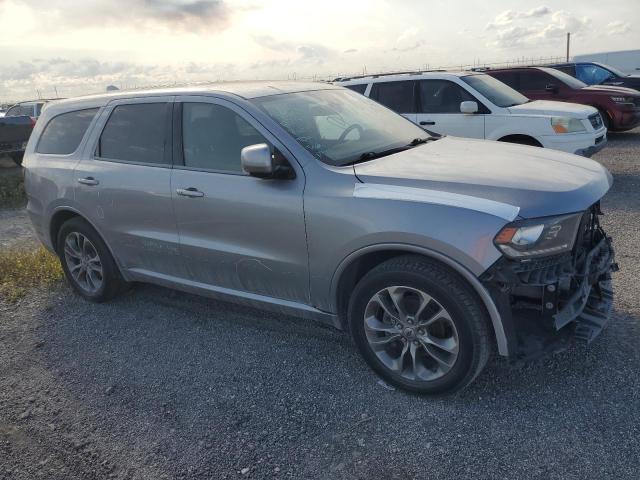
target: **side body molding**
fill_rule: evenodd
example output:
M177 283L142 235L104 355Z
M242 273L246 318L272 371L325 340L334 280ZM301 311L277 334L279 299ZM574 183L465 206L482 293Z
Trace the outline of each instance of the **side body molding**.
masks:
M362 255L376 251L387 250L402 250L408 253L414 253L433 258L445 264L453 269L469 282L479 296L487 310L492 323L495 335L498 353L503 356L509 356L507 339L500 314L492 298L487 290L473 273L457 262L449 257L438 252L415 245L387 243L368 246L353 252L342 260L331 281L331 292L333 304L333 311L337 313L338 309L337 301L338 295L337 287L340 277L349 264Z

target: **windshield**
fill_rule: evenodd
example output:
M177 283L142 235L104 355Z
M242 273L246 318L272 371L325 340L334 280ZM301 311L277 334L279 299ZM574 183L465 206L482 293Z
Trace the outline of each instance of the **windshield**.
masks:
M583 82L570 75L558 70L551 68L541 68L539 69L551 75L571 88L578 89L586 87L588 85Z
M600 63L594 63L594 64L611 72L618 77L626 77L630 75L626 73L625 73L618 69L609 65L602 64Z
M358 93L345 89L329 89L276 95L257 98L252 101L286 130L306 149L321 161L333 165L340 166L393 153L395 149L409 148L419 143L414 140L430 137L425 131L403 117Z
M529 99L507 85L488 75L483 74L479 75L472 75L461 77L463 81L476 90L494 104L499 107L510 107L527 103Z

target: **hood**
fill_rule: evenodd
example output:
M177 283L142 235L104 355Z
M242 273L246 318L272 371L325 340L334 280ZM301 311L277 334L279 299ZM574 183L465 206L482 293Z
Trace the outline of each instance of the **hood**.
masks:
M561 102L553 101L538 100L507 108L512 114L537 115L558 116L574 118L585 119L590 115L598 112L594 107L572 103Z
M637 90L630 88L614 86L604 85L594 85L590 86L584 87L580 90L585 90L594 93L599 93L613 95L622 95L639 96L639 92Z
M608 171L597 162L570 154L553 150L491 141L446 137L439 140L392 155L354 165L355 174L363 184L374 184L384 190L391 186L396 193L402 190L395 187L406 187L404 193L416 194L427 203L441 203L438 199L449 197L457 200L463 209L468 202L473 209L474 198L481 204L498 202L501 206L513 206L519 208L519 216L523 218L540 217L582 211L600 199L609 189L612 184L612 178Z

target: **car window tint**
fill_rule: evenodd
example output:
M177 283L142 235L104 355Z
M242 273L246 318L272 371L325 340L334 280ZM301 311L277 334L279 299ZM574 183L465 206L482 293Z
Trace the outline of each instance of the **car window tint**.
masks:
M597 65L590 64L585 64L581 65L576 65L576 77L580 80L589 85L594 85L599 84L605 81L612 76L611 72Z
M241 150L246 146L267 142L265 138L250 124L235 112L223 106L205 103L184 103L183 108L183 143L184 165L190 167L232 172L242 172L241 161Z
M460 113L460 104L464 101L475 101L475 99L465 90L454 82L443 80L422 80L419 82L420 102L420 112L425 113Z
M550 75L538 70L528 70L520 72L520 89L525 91L534 90L546 90L547 85L560 82L554 80Z
M398 81L396 82L388 82L374 83L371 92L370 97L398 113L415 113L414 85L415 81Z
M5 116L33 116L33 105L15 105L8 110Z
M36 147L36 152L43 154L54 154L63 155L70 154L76 151L86 131L99 109L95 108L69 112L53 117L46 125Z
M562 66L552 67L554 68L565 73L574 77L576 76L576 68L572 65L564 65L566 66Z
M144 103L142 104L119 105L113 110L101 135L98 148L98 156L102 158L139 163L161 164L165 162L164 155L166 138L168 103Z
M345 88L347 88L361 94L364 94L366 90L367 86L367 84L355 84L353 85L345 85Z
M495 71L497 72L487 72L492 76L502 82L514 89L518 91L520 87L519 84L519 76L518 72L511 72L507 71L503 72Z

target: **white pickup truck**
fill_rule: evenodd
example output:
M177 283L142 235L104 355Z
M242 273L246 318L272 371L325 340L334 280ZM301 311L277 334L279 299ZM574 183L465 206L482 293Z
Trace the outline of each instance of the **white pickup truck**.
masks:
M429 72L405 73L336 79L333 83L354 90L394 110L429 131L444 135L493 140L530 145L554 149L589 157L604 147L607 140L605 127L597 110L590 106L554 101L533 101L498 80L482 73L433 71Z

